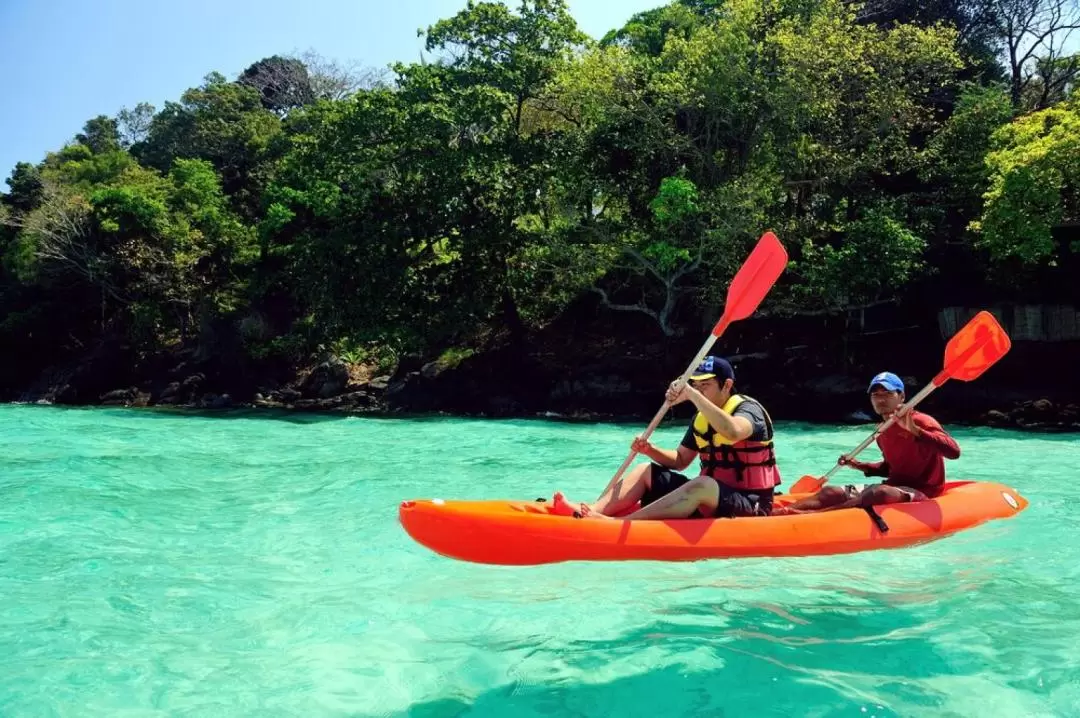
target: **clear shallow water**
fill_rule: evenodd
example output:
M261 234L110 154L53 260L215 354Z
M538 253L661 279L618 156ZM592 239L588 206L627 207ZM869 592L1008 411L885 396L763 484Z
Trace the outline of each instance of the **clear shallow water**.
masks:
M240 413L210 418L146 411L0 405L0 716L424 716L737 716L754 714L807 716L1080 716L1080 550L1076 518L1066 510L1080 499L1080 435L1044 436L985 430L957 430L964 456L948 465L952 477L1008 482L1033 502L1024 514L918 548L809 559L661 563L565 564L528 568L485 567L445 560L412 543L396 522L397 505L404 498L535 498L559 489L587 499L603 488L641 427L514 421L358 419ZM778 450L786 488L803 473L823 471L867 434L868 427L816 427L783 423ZM677 424L657 431L657 442L673 447L683 430Z

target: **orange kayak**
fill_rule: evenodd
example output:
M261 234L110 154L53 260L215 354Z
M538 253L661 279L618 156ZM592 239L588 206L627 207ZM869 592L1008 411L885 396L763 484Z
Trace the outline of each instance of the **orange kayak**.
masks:
M869 550L899 548L935 540L995 519L1008 518L1027 508L1028 502L1013 489L993 482L949 482L941 496L932 500L874 507L882 525L863 508L795 515L732 519L634 520L560 517L551 513L549 503L510 500L464 501L433 499L402 501L398 517L404 529L416 542L441 555L469 562L504 565L533 565L569 561L607 561L630 560L687 561L717 558L786 557L851 553ZM782 506L803 497L796 495L777 495L775 503Z

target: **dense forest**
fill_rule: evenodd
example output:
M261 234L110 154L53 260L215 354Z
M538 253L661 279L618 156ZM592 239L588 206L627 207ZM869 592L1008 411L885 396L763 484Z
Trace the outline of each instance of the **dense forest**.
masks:
M579 31L563 0L525 0L517 6L478 1L425 29L423 61L365 70L314 54L260 58L232 80L215 71L161 109L142 104L88 120L64 147L11 170L0 204L0 391L9 400L91 403L228 405L247 402L317 408L449 410L497 414L562 413L651 414L719 315L729 280L763 231L772 229L788 249L791 263L755 318L735 326L716 351L741 355L747 386L791 416L815 418L825 375L861 409L864 373L889 366L924 383L941 359L943 309L1025 305L1077 306L1080 240L1080 51L1070 31L1080 27L1080 6L1071 0L679 0L640 14L598 40ZM1017 343L1010 360L987 375L980 413L1028 398L1030 412L1071 399L1077 382L1033 361L1076 366L1076 341Z

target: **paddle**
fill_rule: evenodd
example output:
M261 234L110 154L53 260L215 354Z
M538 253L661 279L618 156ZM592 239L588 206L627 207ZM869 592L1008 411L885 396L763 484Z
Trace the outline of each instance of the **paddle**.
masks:
M942 370L917 394L905 405L913 408L929 395L932 391L951 379L971 381L977 378L1009 351L1011 342L1006 332L989 312L981 311L947 342ZM792 486L792 493L810 493L819 490L842 465L838 463L821 478L805 475ZM845 457L851 460L895 422L895 418L891 417Z
M724 312L699 350L678 381L679 385L684 385L695 368L702 362L714 343L733 321L744 319L754 312L786 267L788 259L787 252L772 231L764 233L731 282L726 298ZM641 437L647 440L671 406L666 399ZM632 449L602 494L616 484L635 457L636 453Z

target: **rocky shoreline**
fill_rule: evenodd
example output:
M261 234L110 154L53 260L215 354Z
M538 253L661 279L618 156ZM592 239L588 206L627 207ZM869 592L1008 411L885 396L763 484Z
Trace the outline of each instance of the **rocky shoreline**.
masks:
M648 423L662 403L666 384L681 374L700 347L700 334L686 317L681 335L668 338L640 316L608 313L586 303L546 326L518 337L495 332L481 345L451 348L436 356L397 356L393 364L380 367L348 362L330 353L302 360L256 358L225 331L217 341L178 345L156 354L141 355L116 336L44 368L0 371L0 400L47 404L158 407L204 411L247 409L365 415L432 415ZM736 390L761 400L774 419L824 424L871 422L865 382L882 369L901 374L912 396L941 371L947 327L938 326L930 309L884 307L856 333L844 317L752 318L731 326L714 349L736 366ZM1080 383L1074 370L1080 342L1015 341L1008 355L973 381L949 381L919 406L946 424L1054 432L1080 432ZM688 406L670 412L675 421L691 414Z
M15 401L40 404L169 408L204 412L252 409L355 415L445 415L502 418L542 418L567 421L612 421L648 423L662 400L662 393L640 389L647 384L602 366L587 367L568 376L541 378L530 372L513 377L492 375L484 365L447 367L433 361L413 370L374 376L333 357L276 386L259 385L253 390L225 391L221 381L200 370L167 380L151 380L89 396L72 375L20 395ZM995 388L958 385L929 398L922 407L949 424L1051 432L1080 432L1080 404L1004 394ZM871 422L862 382L854 377L832 374L805 381L767 385L751 380L739 389L764 401L775 419L834 424ZM917 377L904 377L910 387L919 386ZM673 414L686 413L681 406Z

